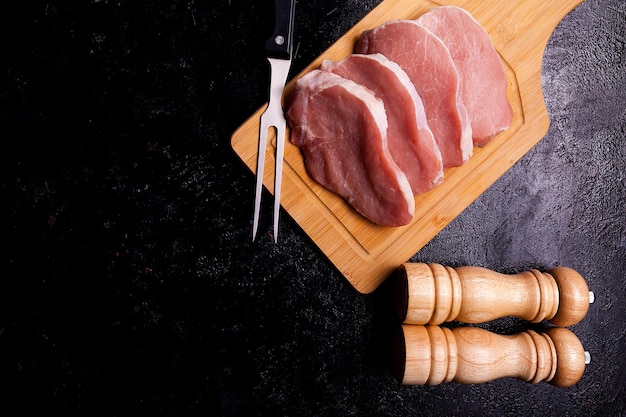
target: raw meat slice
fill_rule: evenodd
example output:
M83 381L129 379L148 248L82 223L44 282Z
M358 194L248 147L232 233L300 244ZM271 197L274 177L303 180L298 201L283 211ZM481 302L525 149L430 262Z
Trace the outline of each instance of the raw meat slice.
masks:
M428 29L441 39L450 52L454 63L460 75L461 97L470 117L474 145L483 146L499 133L507 129L512 121L512 110L506 94L508 83L502 62L485 29L466 10L453 6L442 6L434 9L415 20Z
M327 60L322 62L320 69L334 73L351 80L369 89L384 103L388 124L387 134L389 151L397 164L407 177L415 195L428 191L443 181L443 167L441 154L428 125L422 102L408 76L398 65L379 54L353 54L338 62Z
M394 20L361 34L355 47L356 53L380 53L401 66L409 76L423 102L429 126L441 151L444 168L462 165L472 155L473 147L471 129L468 115L459 95L459 77L449 52L441 40L425 28L411 20Z
M292 131L290 141L303 149L307 173L317 182L346 199L357 211L374 223L385 226L398 226L407 224L413 220L415 204L410 186L405 175L393 160L387 146L387 121L383 103L368 89L335 74L318 70L313 70L298 80L286 103L287 119Z

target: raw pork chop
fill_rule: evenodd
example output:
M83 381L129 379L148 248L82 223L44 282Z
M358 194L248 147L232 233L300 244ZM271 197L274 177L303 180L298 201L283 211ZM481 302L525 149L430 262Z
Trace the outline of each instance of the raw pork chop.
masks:
M415 203L408 180L393 160L387 146L387 122L383 103L368 89L335 74L318 70L313 70L299 79L287 101L287 120L292 130L291 141L303 150L307 172L317 182L343 197L360 213L375 223L386 226L398 226L407 224L413 219Z
M449 50L455 65L460 75L461 97L470 117L474 145L483 146L499 133L507 129L512 121L512 111L506 95L508 83L501 60L491 41L487 32L468 12L460 8L452 6L446 6L433 9L416 20L420 24L424 26L440 38Z
M393 20L374 29L364 32L360 37L355 48L356 53L380 53L401 66L409 76L423 102L429 124L442 155L444 168L462 165L471 155L473 148L470 123L467 112L460 98L459 89L459 77L449 52L441 40L422 26L411 20Z
M408 76L398 65L379 54L354 54L338 62L327 60L322 62L320 70L329 71L351 80L371 90L384 104L387 116L388 126L387 133L389 150L396 163L406 175L415 195L428 191L443 180L443 165L439 149L428 126L422 102Z

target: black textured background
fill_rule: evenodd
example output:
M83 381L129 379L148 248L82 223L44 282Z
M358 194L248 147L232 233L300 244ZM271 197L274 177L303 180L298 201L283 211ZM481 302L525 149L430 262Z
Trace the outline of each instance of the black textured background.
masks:
M626 3L622 0L587 0L562 21L548 44L543 63L543 85L552 125L546 137L483 195L411 259L455 266L478 265L509 273L566 265L582 272L597 297L586 318L573 328L593 358L580 382L567 390L507 378L480 385L447 384L434 387L400 387L392 376L388 353L390 320L384 287L371 295L358 294L293 221L283 212L279 243L272 244L270 198L265 199L259 242L250 242L254 178L230 148L230 136L267 98L269 70L263 56L263 43L272 28L271 1L229 1L61 0L54 2L10 0L0 9L0 165L1 169L0 350L0 403L3 415L28 415L37 408L48 415L121 416L254 416L371 416L440 415L625 416L626 279ZM291 74L298 72L380 2L372 1L311 0L297 5L296 52ZM485 325L495 331L510 332L525 327L518 320L504 319Z

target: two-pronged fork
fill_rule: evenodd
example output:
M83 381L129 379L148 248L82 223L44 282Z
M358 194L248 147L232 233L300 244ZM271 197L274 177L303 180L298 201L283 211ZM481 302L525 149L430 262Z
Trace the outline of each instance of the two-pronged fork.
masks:
M274 185L274 241L277 243L279 210L286 123L282 106L282 95L291 64L294 16L296 0L275 0L275 14L276 18L274 34L266 41L267 56L271 67L271 77L269 103L267 108L261 117L256 178L256 190L252 240L255 239L258 228L260 207L268 132L270 127L274 127L276 132L275 178Z

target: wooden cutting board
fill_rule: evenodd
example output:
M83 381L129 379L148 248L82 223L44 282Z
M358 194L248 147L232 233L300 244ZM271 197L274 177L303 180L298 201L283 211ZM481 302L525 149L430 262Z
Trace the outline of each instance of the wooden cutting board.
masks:
M456 0L440 1L418 0L385 0L286 85L285 94L289 94L295 80L307 72L318 67L323 59L340 60L352 52L355 40L362 32L394 19L413 19L439 5L456 5L469 11L486 29L503 60L509 83L507 92L514 114L512 126L483 148L475 148L473 156L463 166L446 170L444 182L425 194L417 196L414 221L408 225L394 228L374 225L357 213L341 198L316 183L307 175L301 151L286 140L281 205L360 293L371 293L401 264L407 261L535 145L547 133L549 121L541 89L541 64L545 47L551 33L564 16L583 0L534 1L522 0ZM260 117L266 106L262 106L232 135L231 144L234 150L254 174L256 167ZM270 132L264 179L264 184L273 194L275 136ZM264 233L263 228L271 226L260 224L260 234ZM270 210L271 203L267 202L263 205Z

